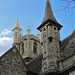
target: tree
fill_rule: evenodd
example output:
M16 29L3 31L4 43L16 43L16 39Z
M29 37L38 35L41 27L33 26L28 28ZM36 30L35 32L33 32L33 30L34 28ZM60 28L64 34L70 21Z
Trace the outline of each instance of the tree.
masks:
M63 5L62 9L58 10L61 11L67 9L75 9L75 0L59 0L61 1Z

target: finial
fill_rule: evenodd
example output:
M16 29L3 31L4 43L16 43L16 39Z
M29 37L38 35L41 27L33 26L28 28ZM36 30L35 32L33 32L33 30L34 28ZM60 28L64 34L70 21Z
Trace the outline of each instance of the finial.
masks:
M49 0L46 1L49 2Z
M29 25L27 31L31 29L30 28Z
M19 22L17 17L17 19L16 26L14 27L19 27Z
M29 26L28 25L27 34L28 35L32 34L30 33L31 31Z

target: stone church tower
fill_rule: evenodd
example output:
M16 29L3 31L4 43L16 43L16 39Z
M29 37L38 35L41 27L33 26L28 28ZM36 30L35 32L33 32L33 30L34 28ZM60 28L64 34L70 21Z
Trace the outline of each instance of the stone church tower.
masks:
M17 18L17 22L15 28L13 30L13 46L16 46L22 57L26 63L28 62L42 53L42 50L40 40L40 35L38 31L37 36L31 34L31 31L29 25L27 31L27 35L23 36L21 32L22 29L20 28L19 23Z
M59 32L62 26L57 22L53 14L49 0L47 0L45 12L45 15L42 23L38 28L39 31L40 29L41 33L41 43L43 46L43 52L42 67L42 72L49 71L47 70L52 71L50 70L55 71L58 69L57 60L60 59L60 45L59 47L60 39L60 33Z
M13 30L13 46L16 46L19 51L20 49L20 44L21 40L20 42L21 38L21 30L22 30L19 25L18 18L16 24L16 25L14 29Z

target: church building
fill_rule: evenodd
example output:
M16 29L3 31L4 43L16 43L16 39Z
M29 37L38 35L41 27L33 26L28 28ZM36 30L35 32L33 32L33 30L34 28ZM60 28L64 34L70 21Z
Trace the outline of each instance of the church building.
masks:
M60 31L63 26L62 25L58 23L53 14L52 9L50 3L50 2L51 1L47 0L46 5L44 18L41 24L40 26L39 24L38 31L37 36L36 36L32 34L31 33L30 27L28 25L27 33L24 37L21 32L23 30L20 27L18 19L17 20L15 28L11 31L13 31L13 41L12 48L5 53L5 54L0 57L0 75L75 75L75 30L73 31L71 35L68 36L68 37L61 41L60 38ZM39 30L41 33L41 35L40 36ZM41 38L39 37L41 36Z

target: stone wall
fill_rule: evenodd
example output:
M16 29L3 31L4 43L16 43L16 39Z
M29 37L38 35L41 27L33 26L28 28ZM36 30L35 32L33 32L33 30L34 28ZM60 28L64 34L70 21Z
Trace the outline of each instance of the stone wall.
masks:
M20 45L20 53L23 58L24 59L28 57L33 58L37 57L38 56L42 53L42 50L40 40L37 36L31 35L28 35L24 36L24 37L21 42ZM34 48L33 48L36 43L36 53L34 53ZM22 45L24 44L24 49Z

